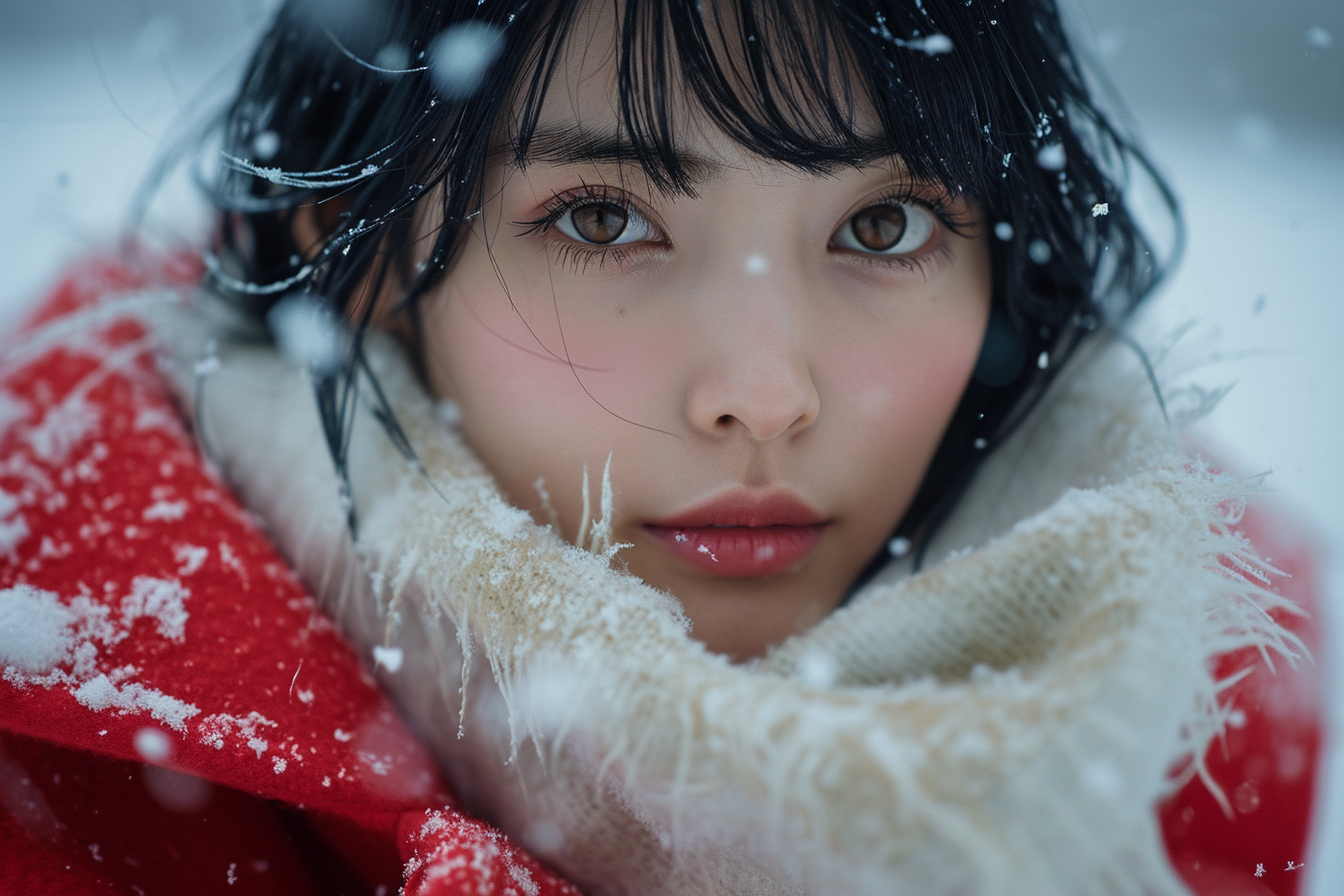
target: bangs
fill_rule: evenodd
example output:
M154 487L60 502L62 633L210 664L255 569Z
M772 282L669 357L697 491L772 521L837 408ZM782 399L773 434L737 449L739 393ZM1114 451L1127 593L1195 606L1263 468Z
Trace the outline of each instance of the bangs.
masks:
M724 0L711 4L657 0L650 2L614 2L608 7L562 3L540 18L534 54L523 69L532 73L519 88L511 144L517 163L525 161L546 96L571 42L584 42L585 52L612 53L620 141L655 186L689 192L692 180L678 151L678 136L695 121L707 121L750 153L816 174L899 155L911 177L980 199L988 192L990 122L985 73L977 68L983 37L980 7L949 7L946 18L935 12L939 4L872 4L865 14L830 3L787 0ZM594 9L616 22L612 47L589 46L590 37L578 33Z

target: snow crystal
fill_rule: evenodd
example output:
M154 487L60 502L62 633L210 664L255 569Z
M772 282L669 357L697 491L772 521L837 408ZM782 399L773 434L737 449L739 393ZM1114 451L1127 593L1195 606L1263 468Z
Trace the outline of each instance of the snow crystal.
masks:
M19 546L31 533L26 521L22 515L17 515L7 520L3 519L3 511L0 509L0 556L6 556L13 560L17 560L17 550ZM5 497L3 492L0 492L0 497Z
M267 320L281 351L291 363L319 374L330 373L338 369L345 357L348 347L348 335L337 316L312 295L304 294L282 300L267 314Z
M404 658L402 649L393 647L386 647L376 644L372 649L375 668L380 665L390 673L396 673L401 668Z
M236 871L237 867L237 863L230 863L226 873L226 882L230 885L236 884L237 879Z
M280 136L273 131L265 130L257 133L252 142L252 149L255 157L261 161L267 161L274 157L280 148Z
M1325 28L1318 26L1312 26L1306 33L1306 39L1309 44L1319 49L1329 49L1333 44L1333 37Z
M431 73L437 86L449 99L464 99L471 96L483 81L491 65L503 49L504 37L501 29L479 22L466 22L449 28L435 38L429 46Z
M152 717L158 719L176 730L185 730L185 721L200 712L198 707L167 695L160 691L132 682L119 687L104 673L100 673L74 689L73 695L79 703L95 711L116 710L121 713L148 711Z
M979 437L974 440L973 445L976 450L984 450L988 444L986 439L982 437Z
M278 775L282 774L287 768L287 760L280 757L272 757L272 766L275 774Z
M353 738L353 734L345 731L339 728L335 729L333 736L336 740L343 743L349 743Z
M1241 814L1249 814L1257 810L1262 802L1258 787L1254 781L1247 780L1238 786L1233 792L1232 801L1234 808Z
M1037 361L1037 365L1039 369L1046 369L1049 365L1049 356L1048 352L1042 351L1039 355Z
M170 501L161 500L154 503L143 512L143 520L148 521L178 521L184 518L187 510L187 504L186 500Z
M797 660L797 676L802 683L808 686L821 689L833 686L839 678L840 670L834 658L826 652L817 649L813 649L806 652Z
M179 582L138 575L132 582L132 592L121 601L121 615L123 624L128 627L140 618L152 618L156 621L159 634L163 637L179 643L184 639L185 624L190 617L183 604L190 594Z
M461 419L461 414L459 406L454 402L447 399L443 399L435 404L434 409L440 419L451 426L457 425Z
M996 224L994 228L995 237L1003 241L1007 241L1011 240L1014 234L1014 228L1009 222L1003 221Z
M935 33L924 37L904 42L904 46L923 52L929 55L939 55L949 53L954 50L954 43L947 35L939 33Z
M1123 790L1123 778L1120 771L1113 762L1103 759L1094 759L1084 764L1080 770L1083 785L1090 792L1100 797L1113 798L1119 796Z
M72 629L76 622L76 614L61 602L56 594L19 583L11 589L0 591L0 662L25 674L44 674L70 659L74 645Z
M532 877L530 872L525 867L510 861L507 865L507 870L509 875L525 896L538 896L540 890L538 885Z
M258 734L262 727L276 728L278 724L255 710L245 716L238 716L226 713L216 713L201 721L197 729L203 743L218 750L224 748L226 736L232 735L255 752L258 758L268 749L269 743Z
M1098 202L1093 205L1091 209L1091 213L1094 218L1096 217L1108 215L1110 210L1108 202Z
M185 544L174 547L174 558L180 564L177 571L178 575L184 576L193 574L201 568L208 556L208 548Z
M1036 239L1031 242L1028 247L1028 254L1031 260L1039 265L1043 265L1049 262L1052 255L1052 251L1050 245L1042 239Z
M888 541L887 546L887 550L890 555L897 558L904 557L910 552L912 545L910 539L903 537L896 537Z
M55 468L65 463L74 447L99 424L99 415L96 408L86 403L82 398L74 396L51 408L40 423L26 434L26 440L36 456Z
M134 736L133 745L138 755L147 762L159 763L168 759L172 752L172 741L161 729L150 727L145 727L138 730Z
M1066 155L1063 145L1058 143L1046 144L1039 150L1036 156L1036 163L1040 168L1051 171L1062 171L1066 164Z
M27 403L3 389L0 389L0 434L4 433L15 423L28 418L30 409Z
M376 775L381 776L387 776L392 769L391 757L385 755L381 756L370 752L360 751L357 754L359 759Z
M768 261L763 255L757 254L752 254L745 259L744 264L744 271L749 274L758 275L768 272Z

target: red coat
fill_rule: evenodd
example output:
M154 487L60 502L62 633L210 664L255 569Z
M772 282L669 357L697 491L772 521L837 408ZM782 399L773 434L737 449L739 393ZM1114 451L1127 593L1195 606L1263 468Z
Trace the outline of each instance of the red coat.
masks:
M147 283L125 262L92 261L68 275L0 359L0 731L0 883L4 892L60 894L338 893L490 894L532 896L578 893L489 826L458 811L432 760L367 673L370 657L358 657L322 614L252 519L203 462L155 368L139 325L115 317L44 342L37 327ZM1206 769L1226 794L1230 818L1198 777L1160 808L1174 864L1200 894L1296 893L1305 850L1320 732L1315 667L1266 669L1259 657L1230 657L1226 668L1256 667L1227 693L1236 704L1226 736L1210 750ZM1261 550L1294 575L1275 584L1310 610L1312 545L1277 520L1272 532L1249 513L1243 523ZM186 285L200 277L195 258L185 256L154 265L153 281ZM1314 649L1314 628L1306 617L1286 622Z

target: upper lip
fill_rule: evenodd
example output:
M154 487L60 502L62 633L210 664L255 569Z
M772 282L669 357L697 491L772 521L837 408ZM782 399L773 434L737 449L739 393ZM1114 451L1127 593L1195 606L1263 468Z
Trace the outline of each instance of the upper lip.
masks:
M794 493L781 489L762 492L745 489L734 489L715 496L669 517L652 521L646 525L662 528L800 526L811 526L826 523L827 519Z

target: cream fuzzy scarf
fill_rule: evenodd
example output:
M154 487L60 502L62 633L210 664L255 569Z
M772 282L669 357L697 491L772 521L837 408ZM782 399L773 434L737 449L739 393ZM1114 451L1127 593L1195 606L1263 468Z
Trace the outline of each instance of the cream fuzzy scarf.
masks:
M1179 454L1141 367L1127 348L1100 344L1076 363L1024 427L993 456L915 576L897 563L817 627L751 665L733 666L692 640L675 600L612 568L609 558L571 546L508 504L389 341L371 340L371 360L420 461L407 462L365 406L356 425L350 462L359 538L352 544L307 379L273 350L220 343L203 365L209 331L188 318L169 325L185 396L193 398L203 443L354 641L380 662L380 678L433 748L467 806L499 825L592 894L865 894L1087 896L1184 893L1165 856L1153 810L1181 760L1200 756L1225 719L1208 661L1221 652L1252 644L1293 654L1294 644L1265 613L1282 601L1249 579L1227 573L1219 558L1258 574L1253 556L1222 516L1246 485L1214 475Z

